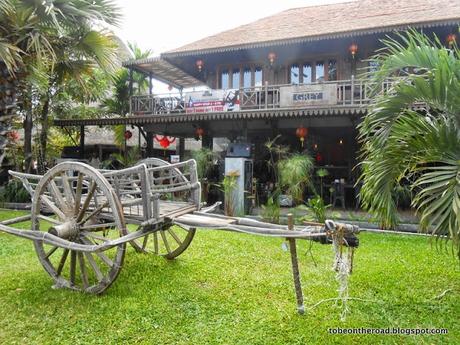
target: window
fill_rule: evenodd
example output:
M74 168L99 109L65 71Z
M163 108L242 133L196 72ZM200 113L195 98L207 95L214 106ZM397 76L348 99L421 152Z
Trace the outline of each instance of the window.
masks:
M249 67L245 67L244 69L243 76L243 86L244 88L248 88L251 87L252 80L251 82L252 74L251 70Z
M232 88L237 89L240 87L240 70L238 69L233 69L232 74Z
M300 80L299 67L299 65L295 64L293 65L291 65L290 72L290 83L293 84L299 84Z
M329 60L328 63L328 81L333 81L337 80L337 65L336 60Z
M256 67L255 70L255 75L254 79L255 83L255 86L262 86L263 81L262 72L262 68L260 67Z
M221 75L221 88L224 89L228 89L229 87L229 75L228 70L222 70Z
M322 61L317 61L315 67L315 81L318 82L324 81L324 75L325 77L324 70L324 62Z
M302 83L304 84L308 84L312 82L312 68L310 64L311 63L304 63L302 67Z

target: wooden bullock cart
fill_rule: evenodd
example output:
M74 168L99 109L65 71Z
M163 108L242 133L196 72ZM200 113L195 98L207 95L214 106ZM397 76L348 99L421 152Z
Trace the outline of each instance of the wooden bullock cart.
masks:
M30 215L7 220L0 223L0 231L32 240L39 260L45 270L52 278L56 288L64 288L98 294L107 289L116 279L122 267L127 243L131 244L139 252L153 253L171 260L183 253L193 240L197 228L219 229L289 239L291 260L299 312L303 312L303 300L296 251L295 239L306 239L329 243L331 237L340 233L345 244L352 247L357 246L357 227L328 221L324 224L314 224L305 226L281 225L266 223L247 218L229 217L210 213L219 205L203 208L200 201L201 189L197 176L195 160L190 160L173 164L151 157L127 169L113 171L95 169L83 163L75 162L64 162L57 165L42 176L10 171L10 174L21 181L32 197L32 209ZM9 225L31 220L31 230L19 230Z

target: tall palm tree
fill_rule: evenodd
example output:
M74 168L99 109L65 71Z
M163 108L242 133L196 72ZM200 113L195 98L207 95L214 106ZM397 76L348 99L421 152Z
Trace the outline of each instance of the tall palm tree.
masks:
M381 67L373 77L376 85L380 85L384 79L398 74L402 76L388 93L380 93L375 89L375 101L359 128L362 145L363 186L361 192L362 204L378 217L383 226L395 226L398 222L393 190L403 179L409 183L414 195L412 205L420 213L421 229L452 240L453 247L460 257L460 52L456 43L447 49L436 37L430 38L415 31L410 31L397 38L384 41L386 48L372 59ZM414 103L423 104L422 110L415 110Z
M24 151L26 156L26 166L31 164L31 137L33 98L41 86L46 90L50 85L49 81L60 58L59 53L60 48L79 34L80 39L79 51L75 54L69 54L69 61L93 59L97 64L107 64L112 57L101 47L101 41L105 35L99 30L87 30L83 32L78 30L90 28L102 24L116 25L120 16L120 11L112 0L47 0L43 1L29 0L2 0L0 7L0 59L3 63L4 68L18 83L19 92L22 98L21 110L25 113L24 129L26 134Z

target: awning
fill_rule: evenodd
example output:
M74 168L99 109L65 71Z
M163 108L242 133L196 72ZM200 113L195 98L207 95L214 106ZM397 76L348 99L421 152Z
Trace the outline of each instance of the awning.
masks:
M56 126L81 126L128 125L164 124L211 121L240 120L274 119L291 118L314 117L341 116L361 116L367 114L367 106L358 107L350 106L334 106L336 107L305 109L291 109L249 110L229 112L204 113L184 114L171 114L151 115L88 119L54 120L53 124Z
M147 75L151 74L153 78L177 88L190 88L204 85L204 82L199 80L160 57L152 57L143 59L126 61L122 65Z

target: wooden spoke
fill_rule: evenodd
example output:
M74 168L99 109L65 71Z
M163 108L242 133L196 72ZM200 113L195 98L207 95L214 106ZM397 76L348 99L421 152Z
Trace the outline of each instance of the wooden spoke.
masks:
M99 214L102 210L108 206L109 202L107 201L101 205L99 206L89 214L82 220L77 223L79 224L83 224L93 217Z
M102 273L94 259L91 253L85 252L84 254L89 264L95 273L98 281L103 281L104 277L103 273Z
M58 277L59 276L60 276L64 267L67 257L68 257L69 249L64 249L61 259L59 263L59 265L56 272Z
M56 202L58 207L62 210L64 210L68 207L66 207L66 203L62 196L60 191L54 180L51 180L49 183L49 189L51 194Z
M70 205L74 203L74 196L70 183L69 178L66 172L62 172L61 176L62 180L62 182L65 198L66 200L68 205Z
M142 249L145 250L145 248L146 248L149 236L149 234L147 234L144 238L142 246Z
M169 255L171 252L171 251L168 240L167 239L166 235L164 231L160 231L161 236L163 240L164 245Z
M89 235L92 238L105 242L109 241L109 239L104 237L91 232L82 232L81 234L84 236L88 237Z
M53 224L61 224L61 222L53 218L45 216L40 214L38 217L38 218Z
M61 220L65 220L66 218L66 216L46 195L41 195L41 199L46 205L46 206L50 208L52 212L54 212Z
M76 258L77 252L75 251L71 251L70 264L70 282L71 286L74 286L75 284L76 263Z
M154 232L154 253L158 255L159 251L158 238L158 233L156 232Z
M110 266L110 267L114 265L113 261L109 258L102 252L95 252L96 255L105 263L109 266Z
M82 218L83 218L86 211L87 210L93 195L96 190L97 185L96 182L93 181L90 187L90 189L87 195L83 205L78 214L77 218L77 222L80 222Z
M86 289L87 289L89 285L88 276L86 270L83 253L82 252L78 252L77 255L79 263L80 270L82 282L85 290Z
M75 195L75 205L74 214L77 215L78 215L80 208L81 199L83 183L83 174L79 172L78 174L76 190Z
M60 247L54 247L47 253L46 253L45 257L48 258L54 253L56 252L56 250Z
M179 246L182 245L182 242L172 229L173 228L170 228L167 230L170 235L172 236Z

